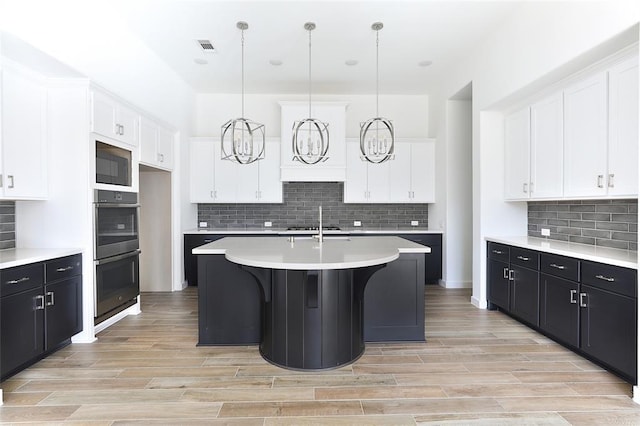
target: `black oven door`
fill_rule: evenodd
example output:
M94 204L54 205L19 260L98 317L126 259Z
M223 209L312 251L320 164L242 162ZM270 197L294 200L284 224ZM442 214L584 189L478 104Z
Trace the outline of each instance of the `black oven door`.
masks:
M97 203L95 209L95 259L101 259L117 255L134 251L139 249L139 241L138 220L139 206L136 204L109 204Z
M139 294L139 258L140 250L96 261L95 294L95 317L100 317L112 310L121 306L135 299Z

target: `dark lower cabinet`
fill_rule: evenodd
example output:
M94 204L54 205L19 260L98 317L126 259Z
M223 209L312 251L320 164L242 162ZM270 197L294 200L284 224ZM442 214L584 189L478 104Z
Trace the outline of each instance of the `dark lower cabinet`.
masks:
M58 348L69 343L72 336L82 330L82 258L80 254L19 267L2 270L2 296L0 300L0 373L3 380L32 364Z
M429 234L398 234L398 236L417 243L427 246L431 248L431 253L424 254L425 260L425 284L437 284L442 277L442 234L436 233L431 233Z
M580 327L578 298L579 300L579 283L542 273L540 276L540 328L550 335L575 348L579 346L579 339Z
M637 304L636 299L586 285L581 285L581 337L580 350L609 366L627 379L635 383L637 375Z
M512 266L512 278L513 276L510 298L510 310L511 314L535 326L538 326L539 300L539 294L538 271L518 266Z
M499 260L489 259L488 262L488 289L489 299L492 304L507 311L509 310L510 294L509 264Z
M197 256L192 254L192 250L195 248L224 237L222 235L200 234L184 234L184 277L189 286L197 286L198 282L198 275Z

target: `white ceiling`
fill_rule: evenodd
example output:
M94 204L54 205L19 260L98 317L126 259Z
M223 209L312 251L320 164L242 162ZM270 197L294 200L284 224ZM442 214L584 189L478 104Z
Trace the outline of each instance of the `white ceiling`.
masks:
M511 1L278 1L155 0L127 2L126 16L129 28L197 92L239 93L241 89L240 76L241 62L240 31L236 27L236 21L247 21L250 27L245 33L245 93L308 93L308 33L303 27L305 22L314 21L318 27L312 32L312 93L375 93L375 32L371 28L372 22L381 21L385 26L380 32L380 93L407 94L423 94L446 67L469 52L501 21L507 18L520 3ZM196 43L196 39L210 39L217 53L204 53ZM345 61L354 59L358 61L357 66L346 66ZM193 61L198 58L207 60L207 65L198 65ZM432 66L420 67L418 62L433 61ZM283 64L279 66L270 65L269 60L280 60Z

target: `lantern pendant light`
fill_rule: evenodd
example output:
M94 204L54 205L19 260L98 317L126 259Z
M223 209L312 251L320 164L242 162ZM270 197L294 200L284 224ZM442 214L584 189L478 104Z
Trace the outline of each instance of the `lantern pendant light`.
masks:
M244 31L248 29L248 24L240 20L235 26L243 32L241 37L242 55L242 102L241 117L230 120L223 125L221 129L221 151L222 159L231 161L242 164L250 164L256 161L264 158L265 138L265 128L263 124L244 118Z
M379 37L379 32L383 27L382 22L375 22L371 27L376 33L376 117L368 120L361 124L360 137L360 142L361 160L373 163L382 163L394 158L394 128L391 120L380 117L378 109L379 101L379 92L378 88L379 84L379 68L378 63Z
M311 118L311 32L316 27L315 23L307 22L303 28L309 32L309 118L294 122L293 127L292 147L293 155L293 160L299 161L306 164L314 164L325 161L329 158L327 154L329 147L329 139L328 124L317 119Z

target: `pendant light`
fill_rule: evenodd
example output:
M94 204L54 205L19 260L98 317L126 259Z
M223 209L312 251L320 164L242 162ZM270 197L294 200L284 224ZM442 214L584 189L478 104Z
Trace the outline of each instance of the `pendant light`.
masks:
M304 24L304 29L308 31L309 35L309 118L294 122L293 127L292 149L293 153L293 160L299 161L306 164L314 164L328 160L327 154L329 147L329 139L328 124L317 119L311 118L311 31L315 29L316 25L312 22L308 22Z
M379 37L379 31L384 27L380 21L372 24L371 28L376 32L376 117L372 118L361 124L360 137L360 142L361 160L373 163L382 163L394 158L394 129L391 120L380 117L378 109L379 103L379 68L378 63Z
M248 29L248 23L240 21L235 25L241 32L242 66L241 74L242 76L242 102L241 117L230 120L223 125L221 131L221 151L222 159L236 162L242 164L249 164L264 158L265 138L265 129L263 124L244 118L244 31Z

